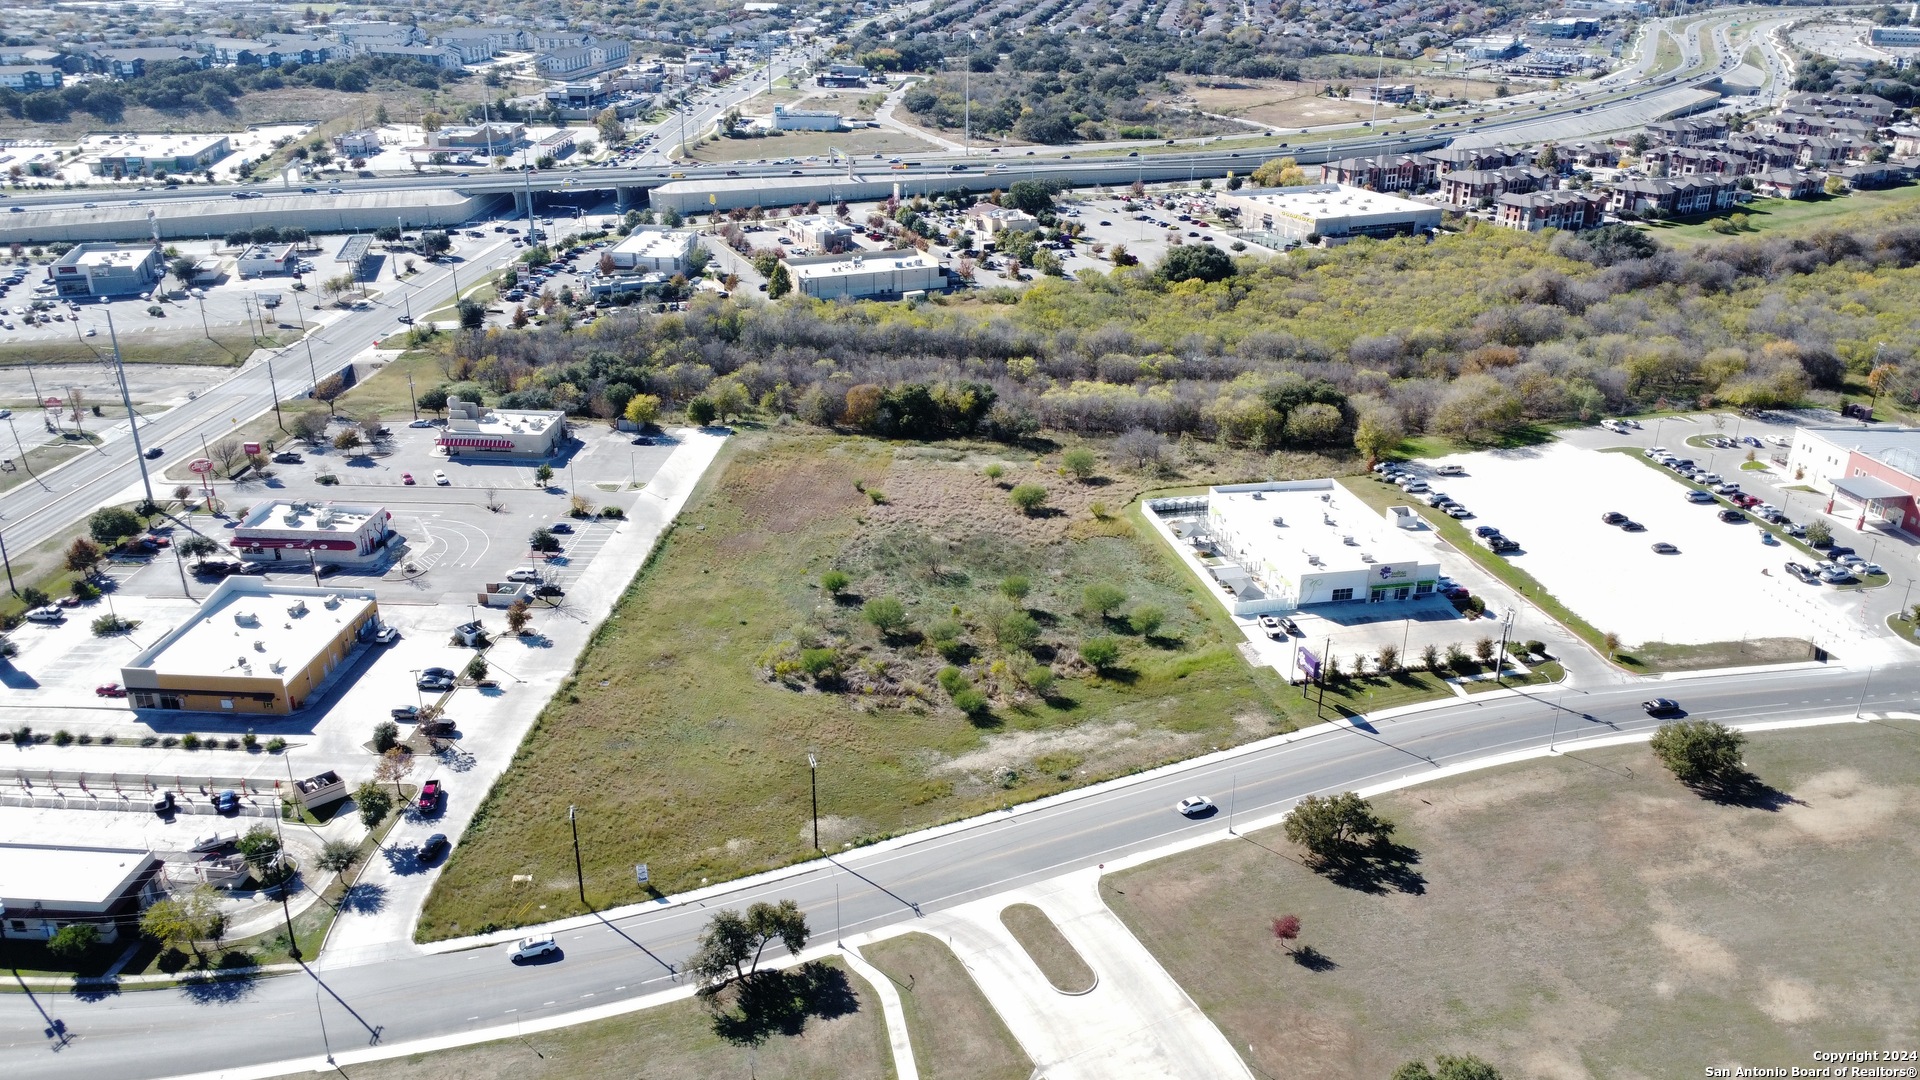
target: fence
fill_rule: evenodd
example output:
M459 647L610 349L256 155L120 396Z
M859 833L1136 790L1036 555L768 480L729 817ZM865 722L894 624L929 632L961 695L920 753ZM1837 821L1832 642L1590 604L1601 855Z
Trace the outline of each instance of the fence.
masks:
M0 772L0 805L44 808L100 810L153 813L152 797L163 789L173 791L175 812L185 814L215 814L211 800L216 793L232 790L244 800L236 812L243 816L271 817L278 813L279 798L274 781L240 777L196 776L190 780L182 773L127 773L41 770L14 768Z

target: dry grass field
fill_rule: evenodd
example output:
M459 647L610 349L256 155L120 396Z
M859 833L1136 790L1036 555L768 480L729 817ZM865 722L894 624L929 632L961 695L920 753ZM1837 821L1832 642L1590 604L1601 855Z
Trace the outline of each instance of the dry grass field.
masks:
M1234 80L1227 86L1205 86L1189 78L1178 81L1183 92L1181 103L1207 112L1247 119L1281 128L1296 128L1374 119L1376 113L1373 101L1354 98L1331 98L1323 95L1328 80L1294 81L1275 79ZM1421 91L1479 100L1493 96L1494 84L1470 80L1417 77L1390 81L1411 82ZM1388 117L1405 113L1399 107L1382 103L1376 115Z
M714 138L703 141L694 148L693 158L700 161L717 163L827 155L831 149L867 159L876 153L892 155L934 152L939 149L935 144L890 129L864 129L850 132L785 132L757 138ZM770 188L779 188L780 180L775 178L768 181ZM770 196L769 203L777 203L777 199ZM811 101L802 107L815 107Z
M1705 1067L1814 1065L1814 1050L1920 1046L1920 931L1911 914L1919 882L1920 724L1898 721L1761 734L1747 744L1747 766L1788 798L1776 810L1708 802L1671 779L1643 745L1585 752L1410 789L1375 801L1419 856L1423 889L1370 894L1341 888L1305 870L1278 830L1194 851L1107 878L1106 899L1237 1046L1250 1046L1258 1075L1377 1080L1408 1059L1446 1053L1479 1055L1513 1077L1640 1079L1700 1074ZM1308 955L1297 962L1268 933L1273 917L1300 915Z

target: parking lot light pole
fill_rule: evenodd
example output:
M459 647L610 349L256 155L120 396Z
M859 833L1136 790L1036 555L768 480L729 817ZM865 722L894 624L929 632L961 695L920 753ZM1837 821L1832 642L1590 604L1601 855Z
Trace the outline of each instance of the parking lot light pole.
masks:
M298 962L302 960L303 956L298 944L291 922L290 913L287 900L287 882L282 882L279 888L288 941L288 955L291 960Z

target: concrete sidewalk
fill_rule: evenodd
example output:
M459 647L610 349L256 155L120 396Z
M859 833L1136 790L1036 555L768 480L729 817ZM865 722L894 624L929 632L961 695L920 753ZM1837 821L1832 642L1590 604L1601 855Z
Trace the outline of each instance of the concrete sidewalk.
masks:
M589 566L594 579L606 587L578 589L571 618L545 618L541 629L553 640L552 648L522 648L511 669L520 680L510 693L494 698L477 697L463 714L463 727L486 736L462 741L462 749L481 752L449 763L431 759L408 780L411 784L438 777L449 790L442 814L426 818L412 811L388 833L383 850L372 859L334 925L315 967L325 971L419 951L411 936L422 907L443 863L423 867L412 853L426 836L437 831L457 840L495 781L508 766L534 719L566 678L592 633L609 615L627 580L637 571L682 508L726 440L723 432L686 430L673 433L682 443L629 507L626 518Z
M1223 1035L1101 900L1097 886L1104 871L1095 867L939 913L901 931L918 930L931 933L951 946L1037 1068L1033 1076L1056 1080L1110 1080L1120 1078L1183 1080L1253 1076ZM1075 996L1056 991L999 919L1001 910L1013 903L1031 903L1046 913L1098 976L1095 988Z

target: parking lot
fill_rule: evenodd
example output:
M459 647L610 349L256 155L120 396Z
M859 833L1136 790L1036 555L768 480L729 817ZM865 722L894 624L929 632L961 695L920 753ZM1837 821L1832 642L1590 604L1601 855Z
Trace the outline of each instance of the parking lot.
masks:
M1465 525L1497 527L1520 547L1504 556L1533 576L1551 593L1601 631L1617 633L1628 646L1649 642L1695 644L1763 637L1807 637L1840 653L1855 653L1877 634L1857 617L1860 595L1791 579L1781 569L1787 560L1807 561L1802 552L1761 542L1761 531L1749 518L1733 524L1720 519L1726 504L1689 502L1688 487L1663 470L1650 467L1636 449L1620 454L1558 442L1539 447L1476 453L1424 464L1460 464L1467 475L1439 479L1423 468L1431 484L1470 506L1476 514ZM1615 511L1645 526L1645 532L1626 531L1600 518ZM1815 509L1814 501L1804 495L1795 509L1803 519ZM1671 544L1671 554L1654 550Z

